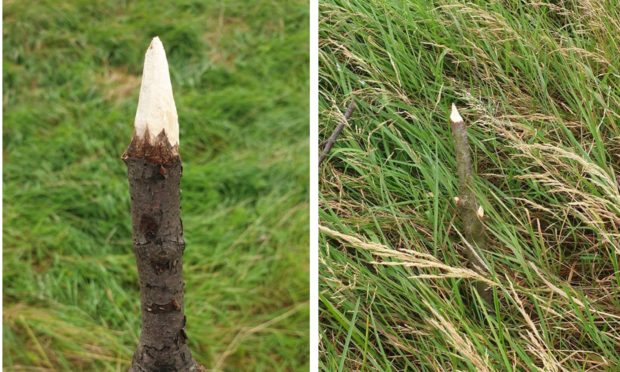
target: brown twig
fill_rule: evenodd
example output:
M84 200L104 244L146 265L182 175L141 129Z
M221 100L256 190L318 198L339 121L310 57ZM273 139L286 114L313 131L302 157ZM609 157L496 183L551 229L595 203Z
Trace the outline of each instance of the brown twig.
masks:
M323 150L320 156L319 161L319 165L321 164L328 154L335 143L338 137L344 128L348 124L348 120L351 116L355 108L355 103L351 102L346 111L344 115L344 120L340 123L338 125L326 142Z
M481 220L484 214L483 209L478 205L474 189L474 174L467 135L467 128L455 105L453 104L450 118L452 131L456 154L457 169L459 184L459 196L455 198L463 228L463 235L466 241L466 253L469 264L481 274L486 274L486 266L484 262L476 253L474 249L485 249L487 242L485 228ZM493 306L493 296L490 288L486 283L476 282L476 289L478 293L489 305Z

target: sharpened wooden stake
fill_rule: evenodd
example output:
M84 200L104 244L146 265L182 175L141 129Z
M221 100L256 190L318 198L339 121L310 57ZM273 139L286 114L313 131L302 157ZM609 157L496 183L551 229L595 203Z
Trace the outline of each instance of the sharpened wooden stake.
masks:
M180 183L182 167L179 151L179 127L165 52L161 41L155 36L146 53L137 113L135 119L135 130L130 145L122 157L128 168L133 234L133 247L136 258L140 285L142 324L139 344L132 360L130 372L159 371L198 371L199 367L190 352L185 331L186 320L183 309L184 283L182 277L182 255L185 247L180 212Z
M479 273L486 274L485 270L486 265L476 253L474 249L486 249L486 235L484 226L481 220L485 214L482 207L478 205L474 189L474 174L467 135L467 131L466 126L455 104L452 104L452 111L450 117L453 138L455 146L458 178L459 182L459 196L454 198L463 227L463 235L466 241L466 253L469 265L474 267ZM476 282L476 289L481 298L493 308L493 297L491 289L486 283L480 282Z

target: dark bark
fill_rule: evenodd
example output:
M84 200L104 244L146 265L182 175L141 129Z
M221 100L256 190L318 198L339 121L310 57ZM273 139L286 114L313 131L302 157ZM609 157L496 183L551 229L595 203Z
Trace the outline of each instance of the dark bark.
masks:
M326 157L335 143L338 137L344 128L352 114L355 108L355 103L351 102L347 110L344 115L344 121L338 124L334 131L328 139L320 156L319 161L319 166L323 162Z
M486 274L484 262L476 255L472 248L486 249L487 240L485 228L478 214L478 205L474 189L474 174L467 135L467 130L463 120L451 123L453 139L455 146L457 169L459 184L459 199L457 203L459 217L462 221L463 235L466 240L472 247L467 246L465 252L470 265L474 267L480 274ZM481 298L491 306L493 305L493 295L490 287L485 282L476 282L475 285L477 291Z
M133 233L133 246L137 264L140 285L142 324L140 341L132 361L131 372L154 371L197 371L198 367L189 350L185 328L186 319L183 310L183 299L184 283L182 277L182 256L185 246L180 211L180 180L182 172L182 166L177 147L170 146L163 131L152 143L141 140L134 136L132 142L122 158L127 165L131 200L131 209ZM150 138L146 132L145 138Z

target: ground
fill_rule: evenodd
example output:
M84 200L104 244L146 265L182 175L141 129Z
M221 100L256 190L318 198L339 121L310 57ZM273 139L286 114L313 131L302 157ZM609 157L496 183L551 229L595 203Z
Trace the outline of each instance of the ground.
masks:
M355 100L357 108L320 171L320 329L321 367L328 370L618 370L620 366L620 192L620 65L617 36L620 32L620 7L615 1L511 2L466 1L328 0L320 5L320 139L326 139L338 124L347 105ZM465 243L459 234L462 224L456 216L457 179L454 148L449 130L450 104L457 104L466 122L477 174L475 189L482 208L490 245L478 252L491 271L482 277L465 262ZM472 290L473 284L486 281L494 290L494 306L488 308Z
M195 358L206 367L228 370L306 370L308 365L308 259L308 151L308 7L305 2L181 1L157 4L145 1L5 2L4 10L3 247L3 361L5 370L127 370L140 330L138 284L132 248L126 168L120 158L131 138L144 54L152 37L159 35L167 50L180 124L180 150L183 160L182 201L186 243L185 262L187 332Z

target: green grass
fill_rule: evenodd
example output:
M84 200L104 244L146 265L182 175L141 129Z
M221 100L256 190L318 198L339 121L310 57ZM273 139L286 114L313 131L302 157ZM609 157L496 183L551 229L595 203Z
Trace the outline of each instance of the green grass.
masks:
M320 171L320 334L321 368L328 370L618 370L620 366L620 192L620 61L619 57L620 5L617 1L573 1L544 3L468 1L328 0L320 5L320 138L327 138L340 120L349 101L356 100L358 108ZM480 276L467 268L454 199L457 194L456 165L448 118L451 103L455 101L469 126L470 143L477 168L476 190L490 238L489 248L479 253L493 272L485 277L494 287L495 312L488 311L471 286Z
M206 367L228 370L306 370L308 363L308 242L308 7L305 1L211 2L183 0L168 3L76 0L72 1L4 2L4 126L3 349L5 370L127 370L136 345L140 327L138 282L132 249L126 168L120 158L131 138L144 54L152 37L159 34L167 50L181 129L181 154L185 165L182 186L183 219L187 246L185 253L186 306L189 339L196 359Z

